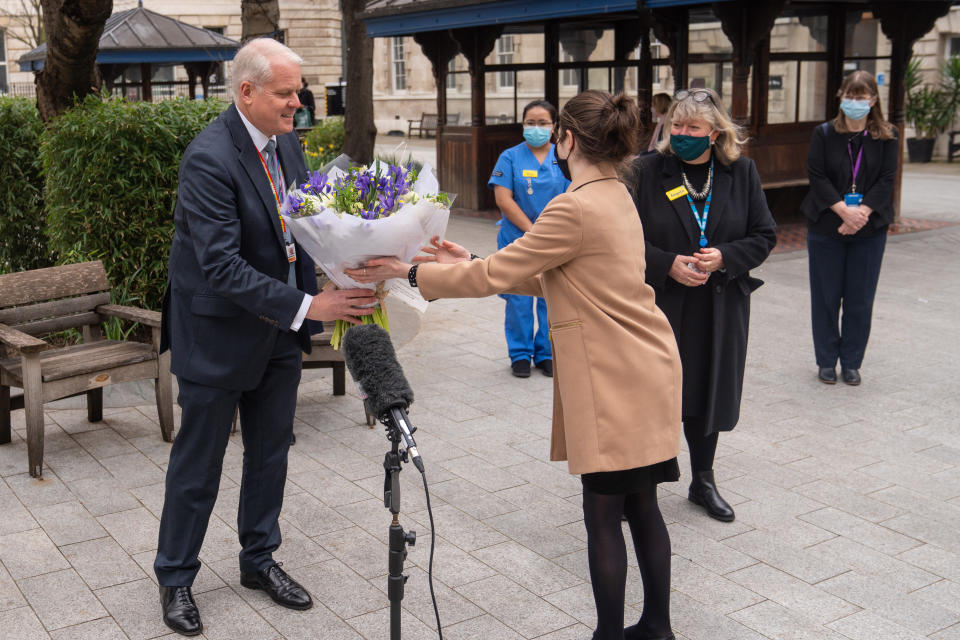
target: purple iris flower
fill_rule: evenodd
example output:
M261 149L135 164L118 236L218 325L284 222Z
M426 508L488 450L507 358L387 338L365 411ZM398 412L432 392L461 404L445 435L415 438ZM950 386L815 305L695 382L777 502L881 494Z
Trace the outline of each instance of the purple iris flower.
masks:
M328 183L329 178L327 174L317 171L308 173L308 181L304 184L302 188L304 191L311 192L315 195L320 195L329 191L331 186Z
M292 191L287 194L282 210L288 215L293 215L299 212L304 203L305 200L295 192Z
M368 172L362 172L356 178L355 185L361 197L365 197L370 190L372 179Z

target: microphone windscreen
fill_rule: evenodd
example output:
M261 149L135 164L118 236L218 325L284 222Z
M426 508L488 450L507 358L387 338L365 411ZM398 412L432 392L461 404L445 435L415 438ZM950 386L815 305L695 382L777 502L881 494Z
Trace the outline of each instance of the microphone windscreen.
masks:
M379 418L383 414L393 408L407 408L413 401L413 393L396 358L395 352L388 333L382 328L373 324L364 324L351 327L344 336L342 346L344 359L352 376L366 394L369 407L372 413Z

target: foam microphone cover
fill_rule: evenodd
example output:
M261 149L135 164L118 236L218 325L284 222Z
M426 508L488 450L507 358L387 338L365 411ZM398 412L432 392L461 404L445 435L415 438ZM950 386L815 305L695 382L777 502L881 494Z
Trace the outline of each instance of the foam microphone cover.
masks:
M414 400L413 392L396 358L395 351L388 333L379 326L372 324L352 326L344 336L342 346L345 362L352 376L366 394L370 410L377 417L394 408L407 408Z

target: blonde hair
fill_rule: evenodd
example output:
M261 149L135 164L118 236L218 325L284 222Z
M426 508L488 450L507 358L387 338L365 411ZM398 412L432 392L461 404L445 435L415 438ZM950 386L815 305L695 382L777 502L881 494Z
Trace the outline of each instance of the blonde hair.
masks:
M866 127L872 138L880 140L888 140L892 138L894 133L894 126L884 119L877 85L872 74L862 70L857 70L846 76L836 96L841 99L846 95L868 95L876 100L869 113ZM847 130L843 111L840 110L832 121L835 130L840 134L853 133Z
M239 50L233 60L232 69L232 86L235 99L239 99L241 84L246 81L251 83L257 87L261 87L271 80L273 71L271 66L273 61L278 59L303 66L302 58L283 44L271 38L261 37L250 41Z
M695 120L704 120L719 134L714 144L715 153L718 160L725 165L731 164L740 157L742 150L748 139L742 128L733 121L723 104L719 95L711 89L695 89L694 91L707 91L713 100L695 101L691 95L679 101L675 100L666 114L664 125L664 137L656 146L657 151L665 155L672 154L669 133L674 122L687 122Z

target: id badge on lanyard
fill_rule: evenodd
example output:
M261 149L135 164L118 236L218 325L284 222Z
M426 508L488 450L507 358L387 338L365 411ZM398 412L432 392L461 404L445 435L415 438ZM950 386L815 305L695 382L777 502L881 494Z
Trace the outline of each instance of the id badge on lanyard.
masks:
M853 157L852 146L848 141L848 153L851 163L852 177L851 192L844 194L844 201L847 206L859 206L862 202L863 198L863 194L857 192L856 185L857 178L860 168L862 159L863 149L862 142L858 151L855 163Z

